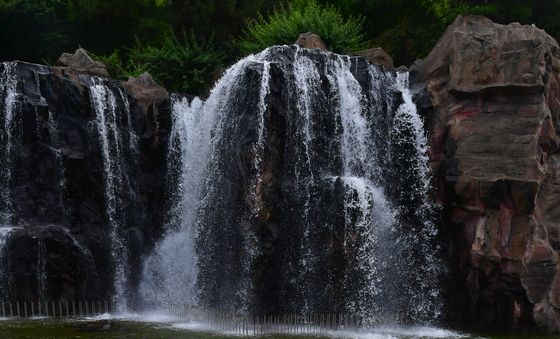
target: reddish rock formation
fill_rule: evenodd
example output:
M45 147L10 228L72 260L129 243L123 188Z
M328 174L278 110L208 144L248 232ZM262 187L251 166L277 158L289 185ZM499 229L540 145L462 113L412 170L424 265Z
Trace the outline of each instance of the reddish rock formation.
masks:
M429 118L432 164L438 178L445 214L444 229L448 232L453 255L453 267L457 283L452 291L458 303L452 307L463 322L480 326L499 328L533 326L560 331L560 277L558 256L560 249L560 160L558 127L560 110L560 56L558 43L541 29L518 24L500 25L478 15L458 18L447 30L419 69L418 79L425 82L434 108Z

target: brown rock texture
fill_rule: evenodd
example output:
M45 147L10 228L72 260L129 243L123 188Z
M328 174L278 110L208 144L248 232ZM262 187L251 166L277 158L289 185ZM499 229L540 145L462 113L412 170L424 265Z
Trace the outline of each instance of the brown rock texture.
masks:
M429 116L432 165L438 181L440 197L444 205L444 228L450 239L452 276L451 300L457 300L449 309L456 311L452 317L472 326L502 328L538 327L555 331L560 330L560 276L558 259L560 248L560 160L558 127L560 110L560 57L558 43L541 29L517 23L499 25L482 16L457 17L419 68L418 78L425 83L433 107Z
M325 50L327 49L325 44L321 38L320 37L320 36L312 32L307 32L305 33L301 33L295 43L295 44L300 46L301 47L311 49L318 49Z

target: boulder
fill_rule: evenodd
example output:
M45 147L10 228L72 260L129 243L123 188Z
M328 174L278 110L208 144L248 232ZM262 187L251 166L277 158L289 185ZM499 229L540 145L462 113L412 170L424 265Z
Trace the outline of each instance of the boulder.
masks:
M385 51L380 47L376 47L374 48L366 49L358 52L354 52L353 55L365 57L367 59L372 63L379 64L384 66L389 69L393 69L394 67L393 60L391 56Z
M126 82L122 83L129 93L145 111L146 113L152 104L165 101L169 96L168 91L154 80L148 72L146 72L136 78L130 77Z
M472 326L501 328L531 326L536 323L551 330L560 330L560 314L557 305L560 278L558 256L560 249L557 240L560 230L560 172L558 148L559 133L556 129L560 112L560 56L558 43L541 29L517 23L501 26L482 16L466 16L457 18L424 61L415 65L418 79L424 83L433 104L428 116L431 150L431 164L440 187L440 196L446 206L444 223L452 243L457 285L452 287L454 291L463 291L466 295L453 297L455 309L465 323Z
M55 66L60 67L64 69L69 69L77 73L80 73L108 78L110 77L106 67L103 63L93 60L87 53L83 48L79 48L73 53L75 54L64 53L60 56Z
M325 50L327 49L325 44L321 38L320 37L320 36L312 32L308 32L304 33L301 33L295 43L297 45L304 48L313 49L318 49Z

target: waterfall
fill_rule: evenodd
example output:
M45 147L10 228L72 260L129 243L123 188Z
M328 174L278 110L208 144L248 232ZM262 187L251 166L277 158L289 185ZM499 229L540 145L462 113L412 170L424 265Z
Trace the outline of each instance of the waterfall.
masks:
M47 260L47 251L45 241L39 238L37 241L37 269L36 271L38 287L38 296L39 300L45 300L47 289L47 272L46 268Z
M0 76L0 98L2 101L1 113L0 118L2 122L2 128L0 134L0 143L2 146L0 149L0 226L10 225L11 221L11 207L10 188L11 172L12 168L11 164L12 138L12 122L16 103L17 89L17 80L15 70L15 63L10 63L4 62L2 65L2 72Z
M2 124L0 131L0 168L0 297L6 297L9 281L9 275L6 271L7 265L7 259L5 251L5 247L12 228L11 220L12 216L11 195L10 187L12 166L11 167L12 145L12 122L16 105L17 87L17 80L15 70L15 63L10 63L4 62L2 65L2 72L0 75L0 101L2 104L0 107L0 120Z
M225 73L206 100L175 97L173 101L173 125L170 138L168 162L171 202L166 233L145 261L140 291L148 307L185 302L246 312L343 312L361 316L369 323L390 322L422 322L437 319L441 306L438 281L443 268L438 259L437 230L433 219L437 208L430 202L430 182L426 139L422 120L413 104L407 73L396 73L368 63L364 59L285 46L275 46L239 61Z
M213 150L220 137L214 131L222 128L226 117L223 113L229 109L229 104L236 99L233 92L246 67L254 59L250 57L241 61L226 72L222 79L216 86L206 101L196 98L189 102L186 98L173 97L172 114L172 128L169 140L168 168L170 173L169 181L177 187L172 190L172 204L166 233L153 252L145 261L140 292L147 304L171 303L184 302L195 303L197 298L195 291L197 283L198 263L195 251L195 241L196 235L195 225L198 209L209 201L203 201L202 192L205 188L210 171L207 167L217 155ZM260 112L265 111L265 104L262 100ZM263 136L265 132L261 127L259 134ZM267 95L263 88L262 96Z
M8 291L7 291L9 283L10 278L8 272L6 272L7 263L7 259L5 251L5 246L10 234L12 229L9 227L0 227L0 298L5 298L7 295Z
M227 70L206 99L172 95L167 160L168 213L164 220L163 234L144 257L139 283L136 265L145 245L151 243L159 214L143 213L144 200L156 193L138 180L145 159L131 121L137 109L117 82L94 77L80 78L87 90L66 101L53 94L62 89L37 65L24 78L35 80L20 93L15 63L2 63L0 77L0 144L0 294L9 294L7 282L37 284L37 297L47 299L61 292L53 283L51 253L72 252L67 281L75 286L71 293L96 284L88 280L102 272L112 276L108 287L101 281L102 291L111 292L121 312L131 306L137 292L147 308L185 303L251 314L291 313L344 313L362 317L369 324L396 322L420 323L437 319L441 308L439 282L442 272L435 219L437 208L430 200L430 176L423 120L413 103L408 74L390 71L359 58L289 46L276 46L241 60ZM12 278L6 273L7 245L16 240L37 239L32 268ZM93 262L98 259L111 264L107 270ZM87 106L74 116L75 108ZM22 111L15 120L16 107ZM44 151L44 157L33 156Z
M145 209L145 191L141 191L140 140L132 125L133 115L142 114L134 102L129 103L128 95L119 82L83 75L70 79L62 74L55 74L48 67L20 62L0 63L0 188L0 298L101 298L112 294L120 310L125 310L128 302L133 301L138 275L138 258L145 241L150 241L147 224L158 223L151 218L157 214ZM66 257L64 266L54 263L62 252ZM142 120L136 119L137 130L143 129Z
M93 85L89 87L92 108L95 113L95 124L99 137L101 147L104 172L104 190L106 214L110 227L109 236L111 256L113 260L113 286L114 290L113 297L118 306L119 312L127 311L129 295L127 291L130 287L130 276L129 249L126 238L126 230L134 220L129 216L131 209L139 208L133 204L138 201L135 185L129 174L128 166L136 167L135 158L138 152L137 137L131 129L130 113L128 100L120 88L114 91L109 85L99 78L95 78ZM126 143L121 133L120 125L124 115L126 119L128 137Z

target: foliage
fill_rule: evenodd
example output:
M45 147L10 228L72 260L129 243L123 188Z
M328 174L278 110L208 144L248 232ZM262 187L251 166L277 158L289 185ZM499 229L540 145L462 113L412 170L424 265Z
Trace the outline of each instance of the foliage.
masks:
M261 15L255 20L248 22L244 35L239 41L240 48L243 52L248 53L259 51L271 45L291 44L296 40L300 33L311 31L319 35L325 43L328 49L337 52L348 52L357 50L365 47L365 39L362 31L363 17L355 16L344 18L334 6L322 6L313 0L309 1L295 1L286 6L281 6L266 18Z
M178 91L193 94L202 94L211 87L211 82L215 74L223 64L224 54L217 51L213 45L213 40L203 41L196 38L193 33L189 35L183 33L179 39L174 35L166 36L161 45L155 46L141 43L137 38L135 46L127 51L126 62L122 61L118 51L106 56L91 55L96 59L106 64L109 72L113 77L124 79L131 77L136 77L145 72L149 72L155 80L171 91Z
M208 39L213 36L223 50L227 50L232 62L238 55L233 39L242 33L247 19L255 18L259 12L265 17L276 6L285 0L183 0L179 1L170 1L169 9L172 23L176 32L187 31L194 31L198 37Z
M214 74L222 64L225 56L214 48L212 40L206 41L199 41L191 31L191 35L182 34L180 39L173 35L167 36L160 47L156 47L149 45L144 45L138 40L134 48L130 50L129 56L130 62L128 69L133 70L139 66L147 70L159 82L172 91L181 91L187 93L199 94L208 88Z
M107 68L107 70L112 77L119 79L124 79L126 76L126 72L122 64L120 54L118 50L115 50L114 52L108 55L98 55L88 51L88 55L93 59L102 62Z
M40 0L0 0L0 60L22 60L31 62L54 63L62 52L71 52L81 45L107 64L111 73L120 78L139 74L148 69L167 86L185 91L199 91L207 87L214 71L221 62L231 63L248 52L255 52L273 44L292 44L302 32L313 31L321 36L331 50L345 52L365 47L381 46L392 56L396 65L409 65L417 58L425 57L446 28L458 15L475 14L485 15L500 23L518 22L535 25L544 29L555 38L560 38L560 1L553 0L309 0ZM194 33L186 37L180 35L184 31ZM372 42L367 46L362 46L365 40ZM174 33L182 38L176 40Z

